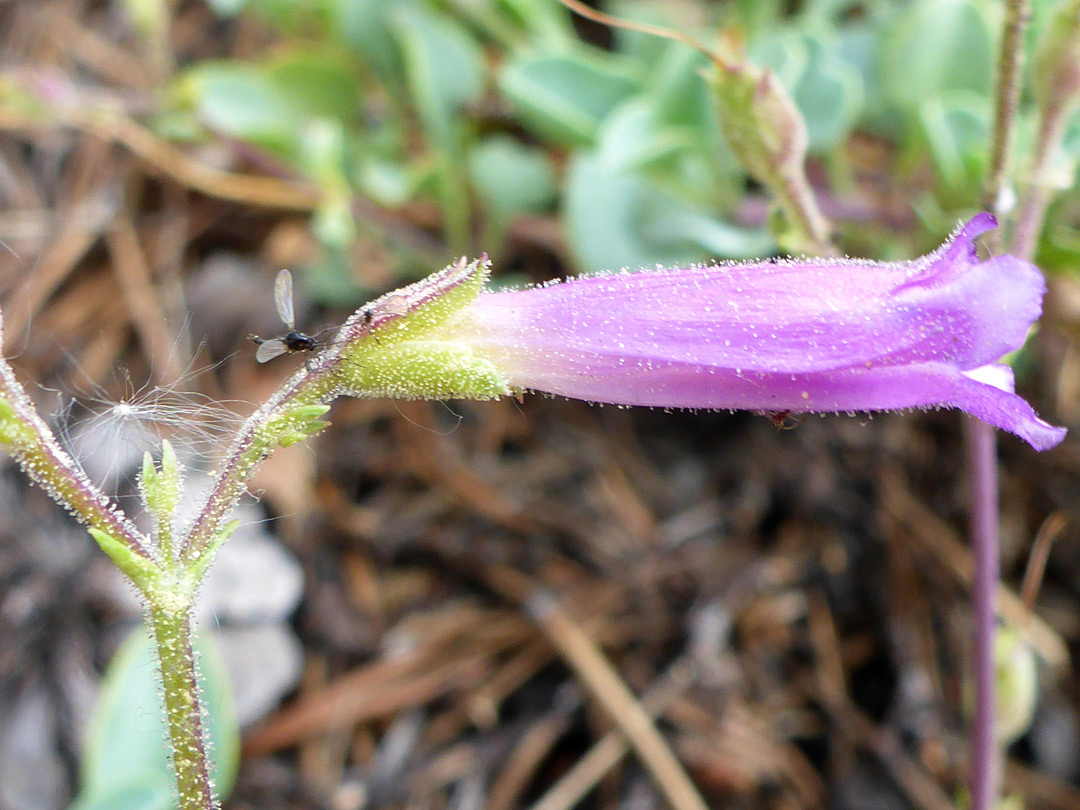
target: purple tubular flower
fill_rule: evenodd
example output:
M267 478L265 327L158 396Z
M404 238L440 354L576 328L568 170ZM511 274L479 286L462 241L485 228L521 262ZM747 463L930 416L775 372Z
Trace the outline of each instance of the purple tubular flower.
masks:
M463 343L502 371L512 389L538 391L598 402L628 405L790 412L850 412L942 407L957 408L1021 437L1039 451L1060 443L1066 431L1043 422L1013 390L1012 369L995 361L1023 344L1029 328L1040 317L1045 284L1039 269L1007 254L979 262L973 240L997 225L991 214L976 215L934 253L913 261L888 263L843 259L761 262L592 276L530 289L482 293L440 329L448 339Z

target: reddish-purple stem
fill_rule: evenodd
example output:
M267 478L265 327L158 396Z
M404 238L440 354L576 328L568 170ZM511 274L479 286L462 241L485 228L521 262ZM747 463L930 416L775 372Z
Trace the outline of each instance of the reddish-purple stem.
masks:
M997 616L996 601L999 577L998 530L998 494L995 432L992 427L976 419L970 419L968 433L971 525L970 530L974 554L973 601L973 651L975 691L975 707L970 740L969 784L972 810L988 810L994 806L998 789L999 755L995 732L995 678L993 652Z
M991 810L997 803L1000 754L995 734L995 668L993 650L997 619L996 598L999 584L998 507L996 436L993 428L974 418L966 435L970 483L971 537L975 568L972 591L973 605L973 673L975 684L975 707L969 747L969 787L972 810ZM997 209L1009 177L1013 137L1019 102L1024 54L1024 39L1030 15L1029 0L1007 0L995 84L994 117L990 146L991 157L984 190L984 202L994 214L1001 213Z

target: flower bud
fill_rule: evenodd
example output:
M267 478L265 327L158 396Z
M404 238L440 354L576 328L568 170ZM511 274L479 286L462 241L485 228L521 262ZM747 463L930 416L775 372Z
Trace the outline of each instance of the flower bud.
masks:
M770 69L759 67L740 57L733 57L718 52L711 54L713 69L705 76L713 92L725 137L743 169L755 180L771 191L783 216L773 229L779 243L793 253L830 254L829 225L818 208L804 170L809 140L806 124L794 101Z

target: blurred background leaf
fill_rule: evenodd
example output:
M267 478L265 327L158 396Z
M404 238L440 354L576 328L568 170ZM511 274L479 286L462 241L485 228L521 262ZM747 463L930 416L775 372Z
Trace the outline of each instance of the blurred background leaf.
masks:
M321 190L327 199L312 216L312 233L323 254L308 261L319 300L346 299L371 285L352 265L375 245L408 278L417 255L384 220L347 225L363 202L400 212L439 236L434 263L483 250L497 257L522 217L541 217L557 223L580 270L731 258L776 250L769 199L743 172L727 149L702 73L709 59L688 46L634 31L607 29L576 19L554 0L322 0L315 4L280 0L220 1L213 6L224 18L247 14L269 28L274 45L258 59L205 60L177 75L173 96L211 136L225 136L270 154ZM809 0L793 7L780 2L676 3L623 0L605 5L610 13L682 31L709 45L722 30L744 44L751 60L774 70L807 122L811 180L825 209L842 212L835 225L863 252L905 255L920 247L865 243L859 220L880 218L877 208L907 205L909 216L939 238L976 205L984 163L996 31L1000 16L996 4L979 0ZM891 168L887 196L873 178L885 160ZM333 131L333 160L311 157ZM1036 30L1052 2L1034 3ZM159 120L183 133L175 116ZM878 156L862 164L868 148Z

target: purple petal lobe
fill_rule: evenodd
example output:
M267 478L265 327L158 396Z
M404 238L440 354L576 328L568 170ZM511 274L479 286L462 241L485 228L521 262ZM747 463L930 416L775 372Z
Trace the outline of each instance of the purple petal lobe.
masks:
M997 228L997 220L993 215L987 212L980 212L965 224L958 228L938 253L944 261L950 264L957 263L974 263L977 259L974 240L983 234Z

